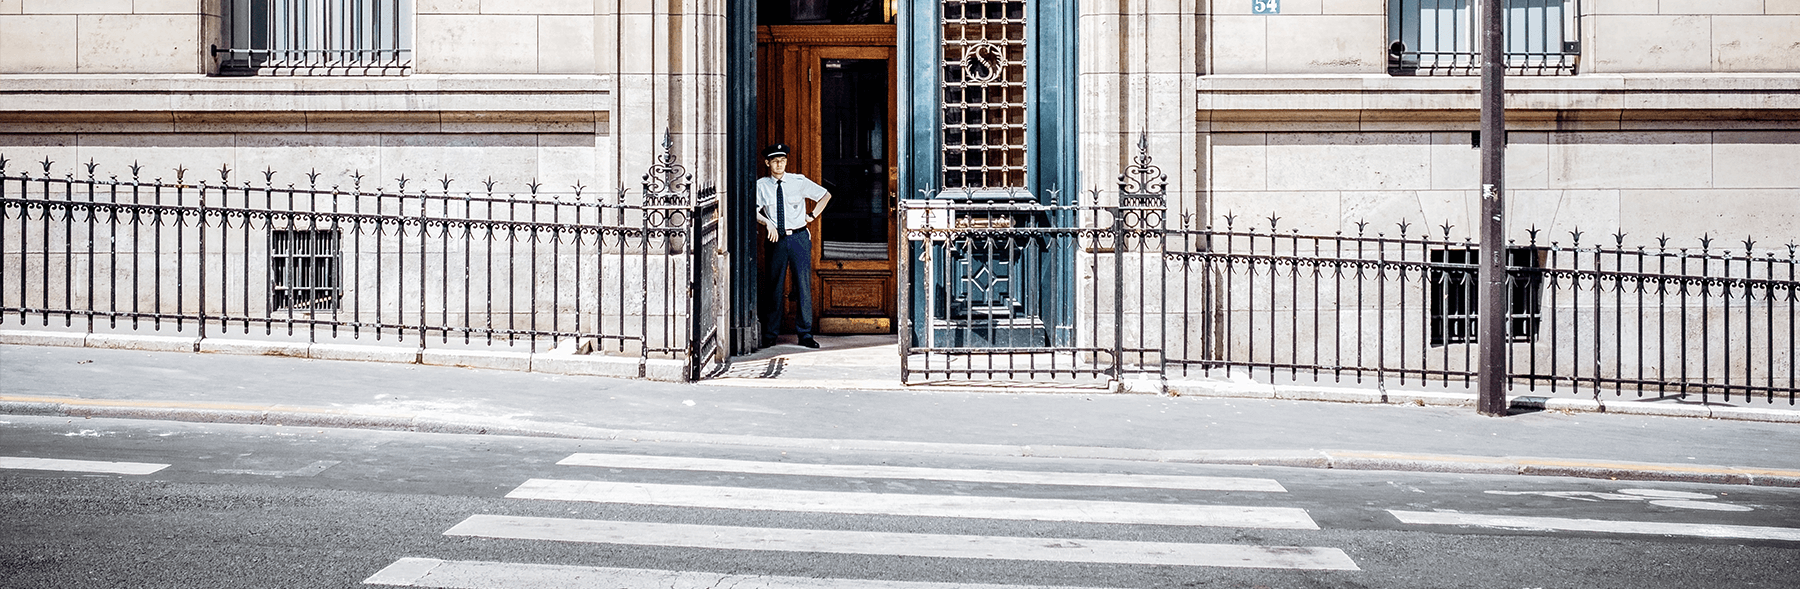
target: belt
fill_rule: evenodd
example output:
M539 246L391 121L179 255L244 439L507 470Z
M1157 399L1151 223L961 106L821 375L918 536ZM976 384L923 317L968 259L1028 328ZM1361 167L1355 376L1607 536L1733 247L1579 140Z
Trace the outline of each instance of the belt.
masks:
M796 233L801 232L807 231L807 227L802 227L788 230L782 232L782 237L790 236Z

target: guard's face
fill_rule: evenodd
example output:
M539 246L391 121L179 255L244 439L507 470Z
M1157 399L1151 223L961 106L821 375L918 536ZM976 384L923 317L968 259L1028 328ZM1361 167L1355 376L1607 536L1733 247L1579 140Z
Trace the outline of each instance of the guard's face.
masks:
M765 160L771 176L779 176L785 174L785 169L789 159L785 156L776 156Z

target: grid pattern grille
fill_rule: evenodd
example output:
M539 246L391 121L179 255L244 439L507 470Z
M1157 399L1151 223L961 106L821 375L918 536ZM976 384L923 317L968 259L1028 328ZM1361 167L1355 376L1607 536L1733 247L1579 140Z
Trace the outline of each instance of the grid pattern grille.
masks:
M341 238L337 230L272 230L270 234L270 252L271 310L337 310L341 297Z
M943 186L947 188L1024 188L1027 184L1027 116L1026 9L1024 1L973 1L947 0L942 3L942 135Z

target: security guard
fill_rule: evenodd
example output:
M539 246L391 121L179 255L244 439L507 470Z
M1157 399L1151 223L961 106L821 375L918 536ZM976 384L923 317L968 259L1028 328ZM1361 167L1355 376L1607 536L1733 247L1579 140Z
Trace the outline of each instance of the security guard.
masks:
M761 348L775 345L777 333L785 313L786 291L783 287L789 268L793 269L799 300L799 317L796 323L799 345L809 348L818 348L819 344L812 338L813 320L811 277L812 239L807 227L811 221L820 217L832 195L823 187L799 174L787 171L789 151L788 145L776 143L762 152L770 174L756 182L756 218L765 227L767 239L775 245L770 263L774 304L762 319Z

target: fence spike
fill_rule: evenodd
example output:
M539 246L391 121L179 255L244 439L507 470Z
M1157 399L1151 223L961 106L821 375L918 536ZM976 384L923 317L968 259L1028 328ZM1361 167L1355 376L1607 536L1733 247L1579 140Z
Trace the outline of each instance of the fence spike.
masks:
M1713 240L1708 233L1700 238L1701 243L1703 252L1709 249Z
M1449 239L1451 232L1455 226L1447 222L1440 225L1445 237L1445 239Z
M1358 229L1357 233L1360 237L1365 234L1366 230L1370 223L1362 220L1354 222Z
M265 185L272 185L272 179L276 172L270 166L266 166L264 171L262 172L265 177ZM245 185L249 185L247 181Z
M447 173L440 179L440 182L444 191L448 193L452 180Z
M91 180L94 178L96 169L98 165L92 157L86 165L88 178Z
M41 163L45 174L47 175L50 171L53 161L47 156Z
M1537 243L1540 231L1534 224L1531 228L1527 230L1528 235L1531 243L1534 245Z
M491 194L494 188L497 184L496 179L495 181L491 175L482 181L485 187L487 193Z
M1754 243L1753 236L1747 236L1743 242L1746 247L1745 251L1746 255L1750 255L1753 248Z
M1234 225L1236 217L1232 211L1229 211L1223 216L1226 221L1228 230Z
M1280 218L1272 212L1271 216L1267 218L1271 223L1270 229L1272 234L1277 231L1277 224Z
M1622 248L1624 240L1627 235L1625 232L1620 231L1614 233L1613 236L1615 239L1615 244Z
M1665 233L1658 237L1657 240L1659 244L1659 250L1666 250L1670 238Z
M1398 225L1402 238L1407 233L1410 226L1410 224L1407 220L1403 218L1397 225Z
M1572 240L1572 246L1578 248L1581 237L1584 233L1577 227L1571 232Z
M527 183L527 185L532 195L537 195L541 185L535 177L533 180Z
M361 185L365 176L358 170L354 170L351 176L353 180L353 185L356 190L360 192ZM336 188L334 185L334 191Z
M229 175L231 171L228 164L222 164L220 171L221 180L223 184L229 184Z
M586 187L578 180L571 188L573 189L575 198L579 199L583 190Z
M184 177L187 170L184 165L178 165L174 170L176 174L176 183L180 184L184 182Z
M398 185L397 191L404 192L406 184L410 181L403 173L400 177L396 178Z
M133 181L135 182L139 179L141 170L141 166L138 161L134 160L130 167L132 174Z
M0 177L3 177L6 167L6 165L9 160L2 155L0 155Z

